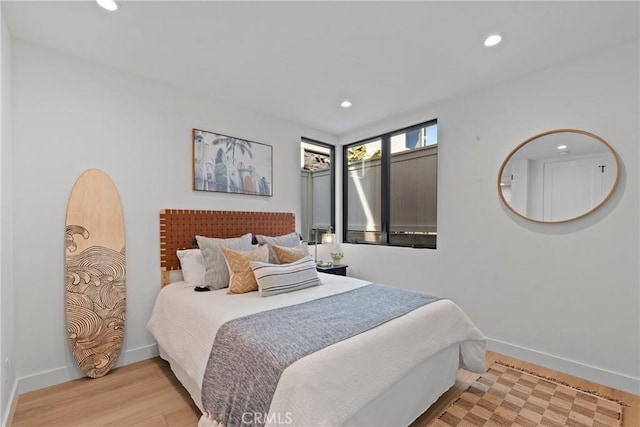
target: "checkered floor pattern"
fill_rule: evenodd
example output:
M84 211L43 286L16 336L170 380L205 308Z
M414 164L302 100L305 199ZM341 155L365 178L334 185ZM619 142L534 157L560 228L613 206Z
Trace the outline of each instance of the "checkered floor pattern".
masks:
M540 377L498 364L494 364L481 377L435 420L431 423L429 427L500 426L518 426L527 427L546 426L553 427L576 426L594 426L598 427L622 425L622 406L618 403L553 382Z

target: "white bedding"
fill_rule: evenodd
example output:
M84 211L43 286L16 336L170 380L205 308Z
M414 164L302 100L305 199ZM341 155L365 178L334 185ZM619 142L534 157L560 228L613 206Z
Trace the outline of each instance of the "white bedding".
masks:
M287 368L283 373L273 398L268 419L293 421L289 425L342 425L361 409L421 363L445 348L460 343L461 366L476 372L484 372L485 338L459 307L449 300L441 300L420 308L371 330L335 344L299 360ZM179 370L189 378L184 384L201 410L200 389L212 344L219 327L229 320L262 311L299 303L360 287L369 283L361 280L332 275L320 274L324 285L266 298L260 297L257 292L237 295L226 295L226 289L201 293L180 282L167 285L159 294L147 327L157 340L162 356L171 361L173 370Z

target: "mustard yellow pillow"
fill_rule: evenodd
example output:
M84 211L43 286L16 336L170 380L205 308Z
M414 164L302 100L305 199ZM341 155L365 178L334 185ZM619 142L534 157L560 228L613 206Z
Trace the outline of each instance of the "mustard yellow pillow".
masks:
M250 265L250 261L268 262L268 246L262 246L249 251L237 251L222 247L220 249L224 255L230 276L228 294L240 294L258 290L258 285Z
M271 247L276 256L277 260L279 264L288 264L299 260L309 254L307 245L299 245L295 247L286 247L275 245L271 245Z

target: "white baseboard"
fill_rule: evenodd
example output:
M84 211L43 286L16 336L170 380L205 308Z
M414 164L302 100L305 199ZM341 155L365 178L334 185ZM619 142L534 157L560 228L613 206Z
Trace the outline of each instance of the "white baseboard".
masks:
M8 404L8 408L3 409L7 409L2 420L2 427L10 426L12 422L15 410L17 403L17 379L13 385L12 390L9 397Z
M132 349L126 351L116 364L116 367L128 365L134 363L152 358L158 356L159 352L156 344L155 343Z
M16 379L17 387L17 394L20 394L84 377L76 366L64 366L22 377ZM128 350L121 354L114 368L127 365L154 357L158 355L157 343L148 345Z
M551 369L555 370L620 390L634 394L640 395L640 378L636 378L616 372L611 371L546 353L493 339L487 337L487 346L489 350L504 354L510 356Z

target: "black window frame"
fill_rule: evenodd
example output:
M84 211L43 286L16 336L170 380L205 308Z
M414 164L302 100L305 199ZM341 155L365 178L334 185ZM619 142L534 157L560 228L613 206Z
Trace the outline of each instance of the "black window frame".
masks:
M330 152L330 161L331 165L330 180L330 225L331 231L335 233L336 228L336 177L335 158L336 160L335 151L335 145L305 137L301 137L299 142L304 142L322 147L328 149ZM308 245L314 245L319 243L314 240L311 240L311 235L308 241ZM320 235L318 239L322 239Z
M437 238L434 245L424 245L391 243L389 238L391 214L391 138L396 135L439 124L437 118L374 136L351 143L343 145L342 166L342 243L373 245L381 246L408 247L437 250ZM379 242L359 241L351 241L347 240L348 232L348 216L349 196L348 191L349 175L348 150L354 147L372 142L379 139L381 143L381 213L380 217L381 223L381 237Z

